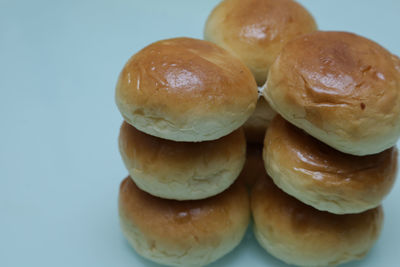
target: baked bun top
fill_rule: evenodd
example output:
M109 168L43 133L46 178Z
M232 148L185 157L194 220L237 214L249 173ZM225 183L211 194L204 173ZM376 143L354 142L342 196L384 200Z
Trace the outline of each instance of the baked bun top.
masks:
M201 142L177 142L152 136L139 131L125 121L121 126L119 138L119 149L124 163L134 181L139 188L153 195L164 198L181 200L206 198L219 193L227 188L234 182L242 169L246 158L246 141L242 128L216 140Z
M216 43L229 51L238 57L250 68L254 75L258 84L263 85L267 77L268 70L285 43L297 36L317 30L316 22L308 11L297 2L290 0L224 0L212 11L206 23L204 33L205 39Z
M287 263L299 266L335 266L341 263L360 258L364 256L378 239L383 222L383 211L382 206L357 214L351 214L339 215L317 210L286 194L276 187L269 177L259 180L253 188L251 196L251 204L255 227L255 233L259 243L272 254Z
M394 145L400 134L400 62L398 58L376 43L363 37L348 32L325 32L319 31L299 37L287 43L274 63L270 70L269 77L264 90L264 95L274 109L290 122L303 129L316 138L343 152L358 155L374 154L382 151Z
M139 130L158 137L178 141L195 141L214 140L231 132L241 126L252 113L256 105L258 92L257 86L251 73L247 67L225 50L210 42L188 38L176 38L156 42L146 47L131 57L124 67L120 75L116 89L116 102L125 120Z
M354 214L339 215L317 210L312 207L307 205L288 195L275 186L270 177L267 176L259 179L253 189L251 202L253 210L262 207L260 216L265 216L265 220L277 220L274 226L283 228L290 227L293 231L297 231L305 233L308 231L320 231L326 234L337 234L341 231L345 230L348 232L356 231L359 226L369 221L379 213L382 217L382 211L380 206L378 209L372 209L364 213ZM281 231L274 229L278 232L284 233L288 233L291 231ZM288 219L291 225L286 224Z
M211 246L218 247L218 242L222 239L232 235L235 236L247 226L250 212L248 194L246 189L241 183L235 183L225 191L213 197L201 200L184 201L168 200L155 197L139 189L130 177L121 182L119 200L120 213L122 217L136 226L141 232L145 236L150 240L155 240L164 246L180 247L183 251L190 250L193 245L200 246Z
M396 178L398 157L396 147L390 148L380 153L366 156L356 156L340 152L319 141L286 121L282 117L276 116L270 125L265 138L264 153L266 169L277 185L287 193L294 196L301 201L318 209L340 214L347 213L358 213L375 207L379 205L392 188Z

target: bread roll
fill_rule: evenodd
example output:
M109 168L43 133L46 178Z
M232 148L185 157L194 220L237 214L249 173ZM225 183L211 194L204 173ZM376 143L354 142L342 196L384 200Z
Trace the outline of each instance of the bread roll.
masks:
M161 264L172 266L203 266L220 258L236 247L242 240L249 222L250 212L248 194L244 186L237 183L219 195L203 200L183 201L167 200L156 197L141 191L128 176L121 184L119 198L119 208L120 222L123 233L129 242L139 255Z
M300 266L334 266L346 262L364 257L378 239L383 223L383 210L381 206L358 214L337 215L317 210L284 193L274 185L270 178L259 179L253 188L251 199L251 204L254 221L254 235L262 247L275 257L289 264Z
M271 65L286 42L300 35L311 32L317 29L316 23L312 16L305 8L295 1L289 0L226 0L217 5L208 18L205 26L204 35L205 39L213 42L224 48L242 60L250 69L255 77L257 82L260 86L264 84L266 80L268 71Z
M400 134L400 60L375 42L354 34L343 32L315 32L297 38L287 43L272 66L263 93L270 105L287 120L316 138L332 147L345 153L356 155L367 155L381 152L395 145Z
M240 127L254 111L258 95L258 89L255 81L249 69L230 53L210 42L188 38L176 38L156 42L146 47L131 57L122 70L116 88L116 103L125 120L139 130L148 134L165 139L177 141L195 142L217 139L230 133Z
M290 195L307 204L317 209L339 214L352 213L358 213L375 207L379 205L392 188L397 175L397 148L391 148L378 154L360 157L342 153L324 144L277 116L270 125L266 135L263 154L265 161L265 168L277 186Z
M155 196L169 199L184 200L207 198L223 191L233 183L243 168L246 156L246 143L243 131L241 128L228 135L216 140L195 143L185 142L176 142L148 135L139 131L124 121L121 127L119 138L119 148L123 161L131 176L139 188Z

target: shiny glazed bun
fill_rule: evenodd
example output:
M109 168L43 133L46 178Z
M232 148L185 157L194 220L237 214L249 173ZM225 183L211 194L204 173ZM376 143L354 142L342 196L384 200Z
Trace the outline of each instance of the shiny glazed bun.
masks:
M236 247L242 239L248 226L250 214L248 194L244 186L236 183L219 195L203 200L183 201L167 200L155 197L142 191L134 184L133 180L128 177L121 183L119 197L119 205L120 223L125 236L136 252L146 258L159 263L172 266L203 266L220 258Z
M263 153L263 146L258 144L248 144L247 147L246 160L242 171L238 179L239 181L244 183L249 189L254 185L257 179L266 175L263 158L262 151Z
M251 73L246 66L228 52L212 43L205 41L188 38L177 38L156 42L146 47L131 57L122 70L116 88L116 103L125 120L139 130L148 134L169 140L193 142L217 139L230 133L240 127L252 113L255 108L258 94L257 86Z
M265 163L265 168L277 186L288 194L317 209L339 214L350 213L358 213L378 206L391 189L395 181L397 169L397 148L391 148L377 154L366 156L354 156L340 152L324 144L287 122L278 115L271 123L266 135L263 154Z
M205 39L214 42L229 51L243 61L251 70L259 85L263 85L266 81L268 70L285 43L291 39L300 35L311 32L317 29L316 23L311 15L306 9L296 2L291 0L224 0L212 11L205 25L204 35Z
M139 131L124 121L121 127L119 138L119 147L122 158L132 178L139 188L155 196L170 199L182 200L207 198L223 191L235 181L242 169L246 158L246 143L243 131L241 128L228 135L216 140L194 143L177 142L148 135Z
M266 130L271 120L275 117L276 113L269 105L264 98L264 97L260 96L258 101L254 112L246 122L243 126L245 133L246 139L248 143L262 144L265 136Z
M264 88L264 95L272 107L287 120L332 147L345 153L356 155L365 155L378 153L395 145L400 133L400 60L376 43L360 36L344 32L314 32L292 40L285 46L271 68L269 73L268 80Z
M363 258L378 239L383 222L383 210L381 206L358 214L337 215L317 210L284 193L274 185L270 178L258 180L252 191L251 200L251 205L254 222L254 234L260 245L272 255L286 263L301 266L333 266L353 260Z

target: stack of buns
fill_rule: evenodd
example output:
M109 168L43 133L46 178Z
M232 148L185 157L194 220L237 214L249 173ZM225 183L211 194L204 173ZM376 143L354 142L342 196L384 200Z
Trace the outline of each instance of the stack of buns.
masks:
M398 59L376 43L357 35L344 32L325 32L319 31L296 38L285 45L270 69L263 93L268 102L280 115L274 118L267 131L264 142L263 158L267 172L277 187L292 197L289 202L299 201L305 204L295 204L289 214L281 213L271 215L272 207L266 208L265 199L259 195L271 190L271 185L260 185L253 193L252 205L256 236L261 245L273 255L289 263L305 266L335 265L363 257L377 240L382 224L382 211L381 202L393 186L397 171L397 150L395 145L399 137L400 117L400 71ZM304 230L295 223L301 216ZM271 229L277 221L283 228ZM279 204L287 206L287 197ZM269 216L273 220L265 221L265 216ZM283 235L277 236L277 229Z
M240 182L235 183L242 169L246 159L246 142L244 132L241 127L255 109L258 95L257 85L250 71L242 62L225 50L210 42L188 38L176 38L156 42L146 47L130 58L120 74L116 89L116 103L124 119L119 136L119 148L124 163L130 175L121 184L119 202L120 220L124 235L139 254L153 261L174 266L202 266L214 261L226 254L239 244L248 226L250 215L250 206L248 193L244 184Z
M247 228L251 211L254 222L254 234L261 246L272 255L287 263L302 266L330 266L362 258L378 239L383 223L382 201L392 188L397 174L397 150L395 145L400 135L400 59L373 41L351 33L318 31L314 18L304 7L292 0L223 0L211 13L206 22L204 32L205 41L188 38L168 39L151 44L131 57L120 74L116 89L116 103L124 119L119 136L119 147L123 161L130 175L121 183L119 199L120 222L124 235L139 254L158 263L175 266L203 266L225 255L239 244Z
M381 203L393 186L397 170L397 150L395 146L400 134L400 70L399 59L377 44L365 38L350 33L317 31L317 26L311 15L299 4L291 0L224 0L214 9L206 23L205 38L223 47L241 59L251 70L261 88L262 96L258 103L258 109L246 124L246 136L250 142L260 142L259 135L264 136L263 161L266 170L255 172L245 168L242 173L244 181L252 183L256 180L251 196L251 201L255 235L261 246L274 256L290 264L302 266L330 266L360 258L368 252L379 236L383 218ZM248 156L248 165L253 164L251 170L257 170L254 157ZM254 134L255 124L265 118L258 130L259 134Z

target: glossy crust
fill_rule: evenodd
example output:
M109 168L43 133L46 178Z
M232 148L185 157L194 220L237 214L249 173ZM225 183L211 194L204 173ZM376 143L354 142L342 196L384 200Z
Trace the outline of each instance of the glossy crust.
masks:
M250 190L255 183L260 177L264 177L266 174L263 158L262 151L263 153L263 146L260 144L248 144L247 147L246 160L242 171L239 176L238 180L246 185Z
M265 166L268 173L273 179L276 185L288 194L317 209L339 214L350 213L358 213L378 206L393 187L397 172L397 148L388 149L378 154L360 157L342 153L324 144L287 122L278 115L272 122L267 132L263 151Z
M255 111L253 113L243 126L245 133L246 139L248 143L257 144L262 144L265 136L266 130L272 119L275 117L276 113L269 105L266 101L262 95L258 100Z
M189 142L176 142L148 135L139 131L124 121L121 127L119 138L119 147L122 158L132 178L141 189L153 195L164 198L181 200L198 199L206 198L220 193L230 186L238 176L242 169L246 158L246 143L243 130L240 128L232 133L217 140L193 143Z
M251 200L251 205L254 222L254 229L255 237L263 248L267 250L270 254L287 263L302 266L333 266L353 260L363 258L379 237L383 221L383 210L381 206L365 212L357 214L338 215L317 210L284 193L274 185L270 178L258 180L252 191Z
M146 47L131 57L122 70L116 88L116 103L124 119L139 130L151 135L170 140L194 142L217 139L230 133L240 127L252 113L255 108L258 95L258 90L250 70L236 58L223 49L210 42L188 38L175 38L154 43Z
M138 254L153 261L170 266L203 266L225 255L238 245L243 237L249 222L250 212L248 194L244 186L236 183L222 193L214 197L202 200L184 201L166 200L152 196L139 189L129 177L121 183L119 198L119 210L121 227L125 236Z
M285 46L270 70L268 80L263 90L264 95L272 107L286 119L297 126L323 142L342 152L357 155L365 155L378 153L395 145L400 133L400 66L399 59L374 42L354 34L343 32L314 32L291 41Z
M300 35L311 32L317 29L315 21L309 12L297 2L290 0L224 0L212 11L205 25L204 35L205 39L213 42L228 50L242 60L251 70L259 85L263 85L266 81L268 70L283 46L288 41Z

